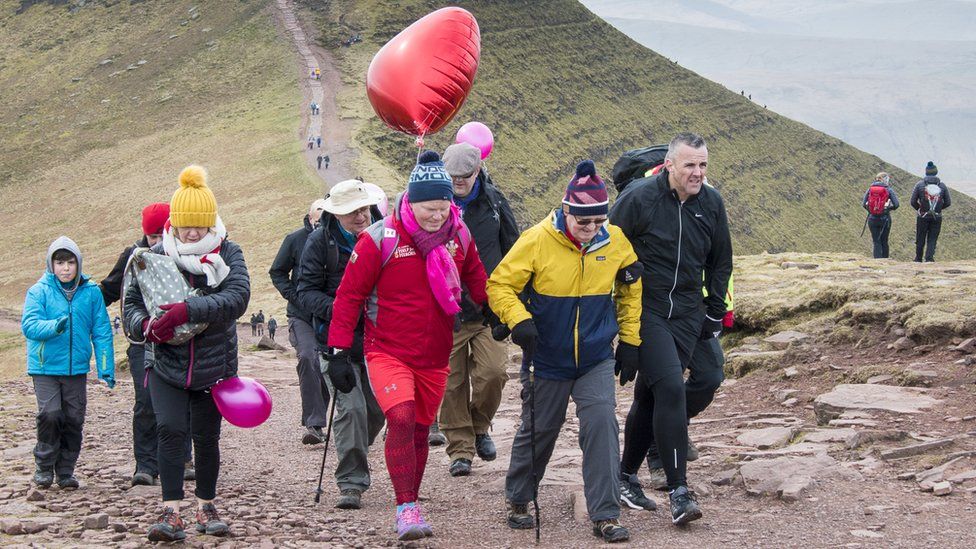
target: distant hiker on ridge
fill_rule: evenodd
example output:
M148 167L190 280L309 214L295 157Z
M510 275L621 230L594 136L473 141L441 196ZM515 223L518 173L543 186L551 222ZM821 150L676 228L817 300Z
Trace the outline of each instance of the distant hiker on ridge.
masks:
M274 342L276 330L278 325L276 320L273 316L269 318L268 325L268 331L270 339Z
M880 172L876 176L874 181L866 192L862 200L862 205L868 213L866 223L871 232L873 244L873 258L889 258L889 235L891 227L891 212L899 207L899 202L890 183L890 176L885 172Z
M262 310L259 310L256 316L257 328L257 334L259 337L264 335L265 317Z
M910 204L917 211L916 228L916 253L914 262L923 262L923 251L925 262L933 262L938 238L941 231L943 210L948 209L952 203L948 187L937 177L938 170L934 162L928 161L925 170L925 177L915 184L911 197Z
M321 154L319 154L316 159L317 163L317 169L322 169L323 157Z

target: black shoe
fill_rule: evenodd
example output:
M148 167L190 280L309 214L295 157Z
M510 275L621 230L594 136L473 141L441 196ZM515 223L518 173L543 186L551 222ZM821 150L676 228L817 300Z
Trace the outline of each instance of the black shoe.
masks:
M66 476L59 475L57 483L59 487L63 490L77 490L80 486L79 482L72 473Z
M463 458L459 458L452 461L449 472L452 477L467 476L471 474L471 460Z
M138 471L131 477L131 486L150 486L154 484L154 476L150 474L145 472Z
M185 464L184 476L184 480L187 481L192 480L196 480L196 476L193 461L187 461Z
M476 453L479 458L485 461L493 461L497 455L496 447L489 434L485 433L476 435L475 445L476 449Z
M206 535L221 536L226 535L229 531L229 527L226 522L222 521L219 517L215 507L212 503L207 503L198 509L196 516L197 523L195 528L198 532L208 534Z
M441 446L446 444L447 442L446 436L441 432L437 423L433 423L429 428L428 443L431 446Z
M688 443L687 456L686 458L688 462L695 461L699 459L699 452L697 448L689 438Z
M349 488L341 490L340 495L335 505L336 508L349 510L352 509L361 509L361 491L353 488Z
M593 521L593 535L603 538L604 542L611 543L621 542L629 540L629 531L624 527L620 525L618 519L608 519L608 520Z
M653 511L656 510L656 503L652 500L646 497L636 475L629 475L625 473L621 473L619 483L621 501L632 509Z
M672 516L672 523L680 526L701 518L702 514L697 502L695 495L685 486L680 486L670 493L670 504Z
M157 523L152 525L148 531L148 540L155 542L170 542L182 540L186 538L184 528L184 524L178 513L174 511L172 507L165 507Z
M36 470L33 479L38 488L45 489L50 488L54 481L54 477L53 472L49 471Z
M302 444L307 445L312 445L319 444L324 442L324 434L321 427L307 427L302 437Z
M528 504L524 503L520 504L509 502L508 507L508 513L507 522L509 527L513 529L530 529L535 526L535 522L533 518L528 512Z

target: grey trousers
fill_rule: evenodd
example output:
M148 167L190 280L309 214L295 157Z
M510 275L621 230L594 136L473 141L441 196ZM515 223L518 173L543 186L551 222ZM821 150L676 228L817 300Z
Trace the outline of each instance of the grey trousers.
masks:
M588 513L591 521L614 519L620 516L619 471L619 429L615 411L614 361L610 359L600 364L576 380L556 380L535 378L535 435L536 457L535 468L540 482L553 452L560 429L565 420L570 396L575 403L580 424L579 444L583 454L582 469ZM528 374L523 372L521 378L523 386L521 423L514 439L510 464L506 479L506 498L513 503L529 503L533 495L532 485L530 397Z
M354 371L357 384L349 393L336 393L327 375L328 362L321 358L321 373L320 377L324 379L332 398L336 399L336 408L332 428L332 435L338 458L335 474L336 484L340 490L353 489L364 491L371 485L368 457L369 448L384 426L385 417L375 398L368 380L365 365L360 364Z
M291 317L288 322L289 338L290 343L297 352L298 360L297 368L302 406L301 419L301 425L311 427L326 427L329 401L329 393L321 375L319 365L319 358L314 330L310 324L302 319Z
M86 386L87 374L69 376L32 375L38 410L36 417L37 441L33 452L37 469L43 471L54 471L58 477L66 477L72 475L79 456L83 437L82 432L86 412L87 400Z

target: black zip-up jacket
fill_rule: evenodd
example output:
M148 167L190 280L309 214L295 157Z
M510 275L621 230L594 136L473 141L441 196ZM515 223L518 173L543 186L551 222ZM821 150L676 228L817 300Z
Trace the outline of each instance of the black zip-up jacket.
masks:
M610 223L619 226L631 242L643 266L643 310L665 318L693 317L701 314L703 278L708 294L704 300L707 317L721 321L726 311L725 297L732 268L732 246L725 206L718 190L703 184L701 191L682 204L668 182L669 172L664 170L657 175L632 182L621 193L609 213Z
M309 235L303 251L297 288L297 300L302 308L310 312L319 351L327 351L328 329L332 314L332 306L340 283L350 257L351 251L339 247L340 238L344 238L338 230L338 220L331 214L324 212L320 225ZM352 352L353 358L361 360L364 321L361 317L355 333ZM374 206L371 211L374 220L382 219L382 214Z
M124 249L118 258L116 263L110 272L100 283L100 287L106 307L117 301L121 298L124 270L131 255L134 249L138 247L148 247L147 239L144 235L142 239Z
M270 276L274 286L287 301L286 317L291 318L298 318L311 323L311 314L300 306L297 296L297 283L301 261L302 253L309 235L313 232L313 227L307 214L304 218L304 226L286 236L283 241L269 271Z
M206 276L183 273L191 287L201 288L203 295L187 298L186 303L190 322L204 322L208 324L206 329L189 341L179 345L151 344L153 358L147 353L146 368L153 368L158 376L171 385L190 390L205 390L221 379L237 375L238 365L238 350L236 322L246 311L250 296L249 276L241 247L228 240L223 240L219 253L231 271L216 289L206 285ZM134 339L142 338L142 323L148 316L139 286L132 283L124 297L125 322L128 334ZM152 248L153 253L164 253L161 242Z
M480 188L478 196L464 209L462 217L474 240L488 276L490 275L518 239L520 232L512 210L505 196L494 185L487 173L482 168L478 177ZM468 299L462 299L461 321L482 321L481 309Z
M915 209L920 217L929 217L940 218L943 210L948 209L951 205L951 199L949 191L946 185L936 176L925 176L922 180L918 181L913 189L910 201L911 206ZM925 199L925 187L930 184L938 185L941 190L940 199L935 203L934 207L930 207L929 201Z

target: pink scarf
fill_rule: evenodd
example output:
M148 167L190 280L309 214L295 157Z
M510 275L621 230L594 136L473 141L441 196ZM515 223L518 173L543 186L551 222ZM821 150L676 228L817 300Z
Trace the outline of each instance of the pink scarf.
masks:
M408 197L404 195L401 202L400 217L404 227L413 240L421 255L426 261L426 270L430 287L437 301L446 314L454 315L460 312L461 283L456 264L447 249L446 244L454 239L461 227L460 210L455 204L451 203L450 216L437 232L429 232L421 228L414 215L409 203Z

